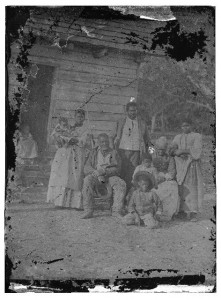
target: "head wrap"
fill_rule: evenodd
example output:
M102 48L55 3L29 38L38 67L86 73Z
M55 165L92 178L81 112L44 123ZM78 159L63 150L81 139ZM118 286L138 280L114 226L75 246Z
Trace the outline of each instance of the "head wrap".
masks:
M152 161L152 156L148 151L147 153L143 153L141 157L142 161L145 159L147 159Z
M166 137L164 136L160 137L159 139L157 139L155 143L158 150L166 150L168 145L168 142Z

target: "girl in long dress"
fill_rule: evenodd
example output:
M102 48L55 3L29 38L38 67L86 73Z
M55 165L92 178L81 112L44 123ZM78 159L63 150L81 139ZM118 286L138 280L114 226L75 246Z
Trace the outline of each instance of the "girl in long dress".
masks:
M24 179L24 172L25 166L29 165L33 165L35 161L38 156L38 149L37 144L33 138L31 133L30 132L30 128L28 124L23 124L20 129L17 140L16 138L15 140L16 158L16 171L15 182L17 187L20 187L26 185L26 183Z
M47 196L47 202L52 202L55 206L79 209L83 208L81 191L83 183L83 169L87 152L87 145L89 145L90 136L88 132L88 128L85 123L85 112L82 110L77 110L75 114L75 122L74 126L69 126L67 121L61 119L59 123L52 134L56 141L59 148L56 153L52 164Z
M19 133L19 138L16 149L17 153L17 161L22 164L24 164L27 162L33 163L35 158L37 158L38 154L37 144L36 143L33 138L31 133L30 132L30 128L28 124L24 124L21 128L20 132Z
M179 192L181 200L180 207L180 212L186 213L186 218L193 221L197 221L197 213L201 211L202 206L203 194L203 179L201 167L201 159L200 161L202 150L202 135L198 133L192 131L192 120L184 120L181 126L183 133L179 134L174 138L173 143L173 148L171 151L175 158L176 166L176 170L177 174L176 177L179 187Z

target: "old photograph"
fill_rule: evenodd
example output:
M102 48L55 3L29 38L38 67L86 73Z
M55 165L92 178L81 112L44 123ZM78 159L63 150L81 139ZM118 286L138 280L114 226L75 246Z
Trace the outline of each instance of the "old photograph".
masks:
M6 30L6 153L5 236L5 293L39 292L44 293L56 293L89 292L98 287L109 292L168 291L161 286L179 287L179 291L216 292L216 232L215 123L216 110L215 97L215 6L171 6L166 6L5 6Z

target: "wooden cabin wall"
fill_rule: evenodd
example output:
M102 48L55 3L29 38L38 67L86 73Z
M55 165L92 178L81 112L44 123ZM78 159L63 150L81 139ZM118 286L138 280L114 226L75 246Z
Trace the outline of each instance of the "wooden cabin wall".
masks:
M59 21L46 14L40 15L31 15L30 19L28 20L24 29L24 33L31 31L37 36L47 36L50 34L53 38L53 35L59 37L60 39L79 42L88 43L95 45L106 45L106 46L123 50L132 50L143 51L143 50L151 47L151 36L155 29L166 25L164 22L148 20L137 20L135 21L114 19L110 20L98 19L90 19L80 18L74 21L72 20L67 21L65 18L60 18ZM151 50L149 49L149 53L153 52L153 53L157 52L159 54L164 52L158 48L157 51ZM134 39L139 43L130 43L131 37L139 37Z
M30 51L29 61L34 64L41 64L54 66L55 68L53 84L51 94L51 103L48 124L48 141L50 145L49 150L53 152L55 148L50 138L50 134L57 123L60 116L67 117L72 125L74 121L74 111L93 95L90 101L84 108L88 111L89 120L92 133L96 138L99 133L104 132L110 135L113 130L117 120L119 120L125 115L125 106L132 96L136 98L137 88L137 71L138 65L135 61L133 55L127 51L118 50L109 48L106 56L98 58L93 57L102 49L98 47L85 44L80 45L79 44L71 44L65 49L61 49L55 46L43 45L34 45ZM14 46L13 53L15 59L18 49Z
M29 51L29 61L33 64L41 64L54 67L54 73L51 94L51 100L48 124L48 142L50 151L56 151L50 138L51 133L60 116L67 117L72 125L74 121L74 110L91 97L91 99L86 108L88 111L88 115L92 132L95 137L102 132L111 133L117 121L121 119L125 113L125 105L130 99L130 97L136 97L137 93L138 79L137 72L139 65L139 56L143 49L143 45L128 42L132 32L145 40L146 45L150 42L147 38L156 27L162 26L162 22L157 22L114 20L84 19L80 18L73 23L73 20L61 20L58 22L50 16L42 14L43 15L31 15L23 29L24 34L31 32L36 38L36 43ZM19 50L19 46L15 44L12 48L12 59L15 63ZM17 89L16 84L16 80L13 76L13 84L10 89L13 97L13 91ZM99 55L106 51L105 56Z
M110 133L117 121L123 117L125 104L129 101L130 97L137 96L137 92L139 68L139 64L142 60L141 56L144 54L144 49L148 48L148 55L165 56L164 50L158 47L154 50L150 47L152 43L151 41L156 28L166 26L167 23L154 21L140 20L135 21L114 19L110 20L96 19L86 19L80 18L76 20L58 20L46 14L41 15L31 15L24 28L23 33L27 35L30 31L36 38L36 45L31 48L29 57L29 61L34 64L41 64L51 66L55 68L52 87L50 111L48 123L48 142L51 143L49 136L58 120L59 116L66 116L72 124L74 121L74 110L92 96L91 100L87 106L92 132L96 137L100 132L105 132ZM16 68L16 60L19 50L19 44L12 46L12 63L8 66L9 70L9 95L10 103L13 103L13 95L17 91L20 84L17 79ZM199 27L204 21L204 15L197 17L197 23ZM103 56L98 54L107 48L107 53ZM135 42L128 41L135 36Z

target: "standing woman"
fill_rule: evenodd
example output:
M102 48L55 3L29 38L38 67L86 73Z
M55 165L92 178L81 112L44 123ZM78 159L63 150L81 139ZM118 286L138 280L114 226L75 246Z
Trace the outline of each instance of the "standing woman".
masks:
M174 158L168 155L167 148L168 150L168 143L167 138L163 136L157 139L155 144L156 146L156 155L153 159L153 166L156 168L157 172L156 180L158 184L158 188L155 191L159 197L163 205L162 221L170 221L173 217L173 216L177 214L179 210L179 203L178 186L175 180L176 176L176 167Z
M187 119L182 122L181 128L183 133L176 136L173 141L173 148L172 152L175 157L177 177L177 182L179 186L180 204L180 212L186 213L186 218L192 221L197 221L196 217L197 213L201 211L203 196L203 179L201 167L201 159L200 161L202 150L202 138L201 134L192 131L192 120Z
M81 191L83 182L83 169L87 150L86 148L90 141L90 136L88 133L88 128L85 124L85 111L79 108L75 113L75 124L72 126L68 126L67 122L61 126L65 125L66 131L64 131L64 127L61 128L59 123L52 134L55 139L59 147L56 153L52 164L47 196L47 202L52 202L55 206L79 209L83 208ZM60 130L56 130L57 127Z

